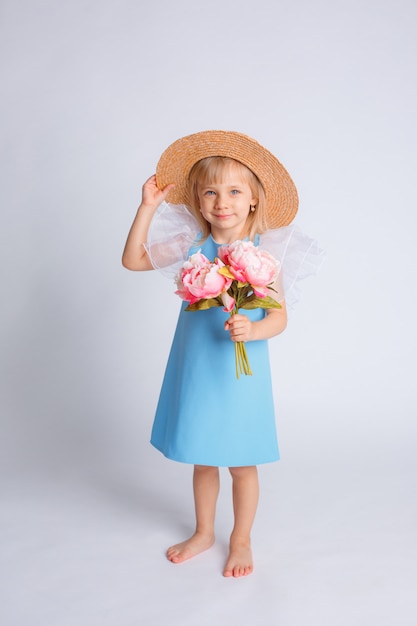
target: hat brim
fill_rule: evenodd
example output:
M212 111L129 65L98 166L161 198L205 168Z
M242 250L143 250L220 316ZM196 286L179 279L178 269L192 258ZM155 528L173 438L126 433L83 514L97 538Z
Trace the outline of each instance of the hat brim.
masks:
M243 134L233 131L225 131L209 130L184 137L171 144L163 153L158 163L156 173L157 186L161 189L173 182L176 187L170 191L167 197L167 201L176 204L187 204L187 180L192 167L201 159L212 156L228 157L240 162L251 170L258 178L263 186L266 198L268 228L276 228L290 224L298 211L298 195L295 185L287 171L275 156L255 140Z

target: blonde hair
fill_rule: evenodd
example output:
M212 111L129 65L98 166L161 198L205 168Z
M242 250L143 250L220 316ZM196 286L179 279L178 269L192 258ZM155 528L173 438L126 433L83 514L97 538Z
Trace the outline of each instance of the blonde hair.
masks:
M189 174L187 184L187 194L189 207L201 226L201 234L202 240L205 240L211 232L211 226L202 215L200 211L198 192L198 185L208 185L221 182L224 173L226 169L234 168L243 181L249 185L253 196L256 200L255 212L251 212L248 206L248 215L246 223L247 231L244 235L253 240L256 234L261 234L267 229L265 192L261 183L255 174L248 168L237 160L227 157L214 156L202 159L194 164Z

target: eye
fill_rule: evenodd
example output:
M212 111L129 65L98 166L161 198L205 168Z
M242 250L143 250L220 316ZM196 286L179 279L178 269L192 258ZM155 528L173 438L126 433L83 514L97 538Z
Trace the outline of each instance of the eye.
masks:
M238 195L240 192L240 190L236 189L234 189L231 191L232 195Z
M208 196L212 196L216 194L215 193L213 190L208 190L204 192L204 195Z

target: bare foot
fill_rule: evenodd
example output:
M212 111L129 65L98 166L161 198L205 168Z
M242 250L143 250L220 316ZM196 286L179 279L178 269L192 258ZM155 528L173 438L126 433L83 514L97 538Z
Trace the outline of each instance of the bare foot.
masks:
M253 566L252 553L249 542L247 543L231 543L229 555L223 574L226 577L236 577L234 578L250 575L253 571Z
M174 563L180 563L193 557L210 548L214 542L214 535L205 535L198 533L196 533L187 540L171 547L167 551L167 559Z

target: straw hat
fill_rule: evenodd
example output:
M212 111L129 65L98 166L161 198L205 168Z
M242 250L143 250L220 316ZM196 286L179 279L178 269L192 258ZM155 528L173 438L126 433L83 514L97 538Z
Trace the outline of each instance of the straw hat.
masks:
M158 163L156 172L157 184L160 190L170 183L175 183L176 187L170 191L167 197L167 201L176 204L189 204L187 196L187 180L190 172L195 163L204 158L211 156L229 157L238 161L250 169L259 179L264 189L266 197L268 228L276 228L288 225L295 217L298 207L298 195L295 185L287 171L274 155L252 138L238 132L209 130L184 137L176 141L165 150Z

